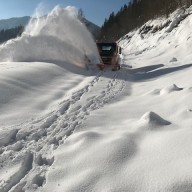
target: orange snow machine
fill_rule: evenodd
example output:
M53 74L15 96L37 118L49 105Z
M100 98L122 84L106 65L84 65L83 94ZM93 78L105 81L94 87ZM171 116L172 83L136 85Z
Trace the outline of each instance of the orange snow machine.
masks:
M111 67L113 71L118 70L120 70L120 59L121 51L121 47L118 46L117 43L114 42L110 43L101 42L97 42L97 45L98 49L101 59L101 63L97 65L101 71L102 70L107 66L109 66Z

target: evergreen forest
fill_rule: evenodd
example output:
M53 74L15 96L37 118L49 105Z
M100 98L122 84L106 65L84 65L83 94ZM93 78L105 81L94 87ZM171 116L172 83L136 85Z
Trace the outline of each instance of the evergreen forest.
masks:
M8 40L16 38L16 37L21 35L24 29L24 28L23 26L19 26L14 28L4 30L4 29L0 31L0 43L3 43L7 41Z
M174 11L179 8L183 8L185 9L190 6L192 5L192 0L133 0L127 4L126 4L115 14L113 11L110 15L108 19L104 19L106 20L101 28L101 32L99 37L98 40L103 41L115 41L117 40L124 35L133 30L140 27L145 23L150 20L153 19L160 17L168 17L170 13Z

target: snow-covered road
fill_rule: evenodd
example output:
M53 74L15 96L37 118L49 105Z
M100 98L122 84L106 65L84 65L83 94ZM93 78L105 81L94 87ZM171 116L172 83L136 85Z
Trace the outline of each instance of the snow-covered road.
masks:
M66 138L70 136L76 130L80 128L82 124L93 111L103 107L107 104L112 102L122 95L122 93L129 84L126 80L127 75L125 71L121 70L116 72L106 71L99 72L95 77L87 77L82 84L80 89L75 91L69 96L58 104L53 111L43 116L27 122L23 122L22 125L18 125L4 133L0 140L1 153L3 153L0 158L1 173L0 181L1 179L0 191L4 192L8 191L16 186L16 191L22 190L23 186L31 186L34 184L39 187L43 185L46 181L46 175L47 171L54 161L54 157L53 153L56 148L65 142ZM5 177L4 172L9 173L7 178Z
M0 47L0 57L3 61L12 56L8 61L0 64L0 163L0 192L62 192L118 192L158 192L172 192L191 191L192 187L192 139L192 105L191 101L192 89L191 77L192 73L191 29L192 21L190 14L176 26L173 26L175 20L183 17L177 17L177 11L168 18L162 18L145 23L152 29L160 29L156 32L144 31L145 26L128 34L118 42L123 47L124 62L120 71L113 72L107 68L103 71L85 69L88 59L94 64L98 58L95 44L82 26L66 9L56 8L41 25L37 27L38 31L30 31L36 34L25 35ZM59 15L68 20L66 30L58 42L57 35L56 20L60 21L58 26L63 26L63 21ZM41 43L51 42L46 50ZM169 18L172 22L169 27L165 25ZM44 30L46 25L50 29L49 34ZM26 49L28 53L21 55L21 50ZM83 35L84 43L80 42ZM88 35L89 41L85 40ZM187 10L191 14L191 9Z

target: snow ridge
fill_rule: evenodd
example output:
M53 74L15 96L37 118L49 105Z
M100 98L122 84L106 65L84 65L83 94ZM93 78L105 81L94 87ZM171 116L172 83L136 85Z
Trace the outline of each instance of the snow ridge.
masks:
M161 126L165 125L169 125L172 124L168 121L164 119L157 114L151 111L152 112L148 112L144 114L141 118L141 122L142 121L147 124L152 125Z

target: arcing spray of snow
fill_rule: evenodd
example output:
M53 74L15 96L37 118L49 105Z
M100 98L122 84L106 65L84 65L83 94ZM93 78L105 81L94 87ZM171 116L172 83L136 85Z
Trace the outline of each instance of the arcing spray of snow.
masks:
M22 36L19 38L9 41L5 44L0 47L0 61L42 61L62 63L74 64L81 67L84 67L87 59L93 64L99 62L99 57L97 49L92 37L92 36L84 25L80 21L78 18L77 9L73 7L69 7L63 8L56 6L50 13L45 16L40 16L36 13L36 17L31 20Z

